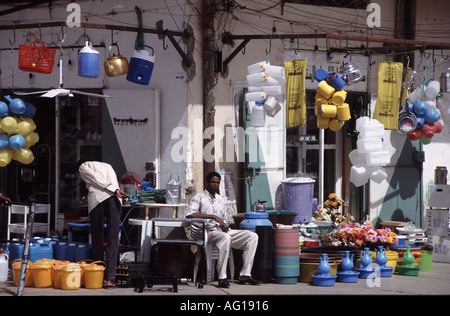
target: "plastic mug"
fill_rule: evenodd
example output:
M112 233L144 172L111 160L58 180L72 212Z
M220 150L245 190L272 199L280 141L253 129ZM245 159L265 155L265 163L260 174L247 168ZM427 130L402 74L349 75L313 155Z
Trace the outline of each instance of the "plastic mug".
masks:
M329 75L328 74L326 81L336 90L341 90L346 84L344 80L339 73L333 73Z
M333 95L332 100L333 104L340 105L344 104L347 94L347 92L343 90L339 90L341 91L336 91Z
M323 98L327 99L327 100L331 98L335 92L335 88L328 84L327 81L324 80L320 82L317 87L316 90Z

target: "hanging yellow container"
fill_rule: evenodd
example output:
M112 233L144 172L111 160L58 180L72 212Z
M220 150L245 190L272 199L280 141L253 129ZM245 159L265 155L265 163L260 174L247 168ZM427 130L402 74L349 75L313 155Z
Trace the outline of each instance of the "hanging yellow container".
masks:
M328 99L332 98L333 94L335 93L335 89L331 86L324 80L322 80L318 85L316 89L316 92L320 94L323 98L328 100Z
M344 103L341 105L337 106L337 119L340 121L346 121L350 119L351 117L349 105L348 103Z
M34 282L34 286L38 288L42 288L51 287L52 285L52 265L53 264L44 262L45 263L37 264L36 263L31 266L31 268L33 275Z
M103 287L104 272L105 268L105 263L101 261L96 261L84 267L85 275L84 273L85 281L85 287L91 289L98 289ZM104 265L99 265L96 263L101 263Z
M329 127L332 131L336 132L341 129L345 122L343 121L339 121L336 119L331 119L329 123Z
M80 288L81 280L81 268L78 264L74 263L69 263L64 267L62 268L61 281L61 288L64 290L77 290Z
M12 262L13 277L13 281L15 286L19 286L20 276L20 272L22 264L22 259L17 259ZM25 280L24 287L29 287L33 286L34 281L33 278L33 274L31 270L32 263L28 260L27 266Z
M92 259L87 259L83 260L76 263L81 267L81 273L80 284L81 286L85 286L85 267L94 262L93 261Z

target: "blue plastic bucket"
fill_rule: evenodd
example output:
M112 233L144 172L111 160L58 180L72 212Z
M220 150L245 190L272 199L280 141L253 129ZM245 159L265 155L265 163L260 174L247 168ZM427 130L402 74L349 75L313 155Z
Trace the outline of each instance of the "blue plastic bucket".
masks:
M314 184L315 180L308 178L289 178L282 181L282 186L284 206L286 210L294 211L296 215L293 220L293 223L307 223L311 221L313 204Z
M300 273L299 264L299 229L275 229L274 231L274 259L273 272L276 283L283 284L296 284Z
M133 55L130 59L129 66L129 70L127 74L126 79L131 82L143 85L148 85L150 81L152 74L154 66L155 58L154 51L152 47L143 44L140 48L146 47L152 50L151 56L148 50L141 49L135 50Z
M273 226L272 222L267 218L269 218L269 214L265 212L246 212L245 214L245 218L240 224L240 229L249 230L255 232L255 227L258 226L268 226L272 227Z

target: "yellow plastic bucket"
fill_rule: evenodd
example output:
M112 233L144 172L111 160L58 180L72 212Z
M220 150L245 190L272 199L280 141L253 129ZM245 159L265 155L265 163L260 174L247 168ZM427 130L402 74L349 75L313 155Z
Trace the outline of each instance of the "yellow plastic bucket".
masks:
M20 272L22 263L22 259L15 259L12 264L13 276L13 281L15 286L18 286L20 279ZM33 282L34 282L33 278L33 274L31 270L32 263L28 260L27 266L24 285L25 287L29 287L33 286Z
M101 261L96 261L90 264L89 264L84 267L85 287L91 289L98 289L103 287L104 272L105 268L105 263ZM101 263L104 265L99 265L96 263Z
M45 258L34 261L34 264L41 265L48 265L52 266L51 272L51 276L52 282L53 284L54 276L53 263L57 261L56 259L52 259Z
M81 267L81 271L80 284L81 286L85 286L85 267L90 264L94 262L93 261L92 259L87 259L83 260L76 263Z
M37 264L36 263L31 266L31 268L33 275L34 282L34 286L38 288L42 288L51 287L52 285L52 265L51 263L47 263Z
M62 269L68 265L70 263L67 261L55 261L52 266L53 274L53 287L59 289L63 288L62 287L61 281Z
M69 263L64 267L62 268L61 279L61 288L64 290L77 290L80 288L81 274L81 268L78 264L74 263Z

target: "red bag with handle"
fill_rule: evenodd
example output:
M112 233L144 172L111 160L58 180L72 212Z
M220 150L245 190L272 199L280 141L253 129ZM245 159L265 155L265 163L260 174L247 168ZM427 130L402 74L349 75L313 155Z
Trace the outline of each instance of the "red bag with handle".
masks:
M52 72L53 68L56 50L54 49L46 48L42 41L37 40L28 45L19 45L19 69L24 71L48 74ZM35 46L38 42L41 46Z

